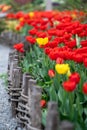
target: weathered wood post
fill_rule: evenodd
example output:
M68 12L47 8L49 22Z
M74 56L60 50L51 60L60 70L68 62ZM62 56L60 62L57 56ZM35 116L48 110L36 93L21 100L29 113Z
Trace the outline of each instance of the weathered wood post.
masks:
M74 130L74 127L73 123L70 122L66 120L64 121L62 121L60 126L60 130Z
M26 105L28 101L28 83L29 79L33 78L28 74L30 73L24 73L23 75L22 82L23 80L22 85L22 90L20 98L19 96L19 101L17 109L18 112L17 115L18 122L22 124L23 127L27 121L27 118L26 113L27 115Z
M21 69L22 68L18 67L14 69L13 68L12 82L12 88L10 88L10 93L12 105L12 116L16 116L16 108L18 104L18 98L20 97L21 93L21 82L22 74Z
M35 128L39 128L40 130L41 126L41 110L40 103L41 97L41 93L37 93L35 94L36 93L32 94L31 98L32 96L32 103L31 108L32 110L30 114L31 126Z
M38 128L36 129L41 129L41 107L40 107L41 93L39 92L35 93L34 92L31 96L32 100L31 101L30 114L30 121L31 127ZM31 130L32 130L32 129L31 128Z
M47 122L45 130L59 130L59 117L58 110L58 106L56 102L49 102L48 105L48 109L47 118L46 122Z
M28 85L29 79L32 79L32 76L29 75L29 73L25 73L24 72L23 77L22 89L22 93L27 96L28 96Z
M9 72L8 83L8 93L10 93L10 88L12 88L12 81L13 69L17 68L18 64L18 59L13 59L13 61L11 63Z
M9 53L8 62L8 73L7 73L9 77L10 73L10 69L11 63L13 61L13 57L14 53L12 52Z
M9 53L8 64L8 73L7 73L9 78L10 75L11 63L12 63L14 59L18 59L18 55L16 54L15 50L13 50ZM9 82L9 79L8 80Z
M28 104L29 110L31 105L31 99L32 101L31 96L32 93L33 89L32 91L33 87L31 87L36 85L36 80L32 79L30 79L28 83L28 88L29 86L28 93Z
M52 9L52 0L44 0L45 2L46 7L45 10L47 11L51 11Z
M13 91L17 90L15 91L20 90L21 90L21 84L22 74L21 67L17 67L13 69L12 82L12 86L11 90L15 90ZM15 93L14 93L15 95L17 94Z
M29 82L28 98L28 106L27 104L28 110L27 108L28 112L28 115L31 117L28 119L28 123L26 124L27 128L27 130L40 129L41 129L41 117L42 119L41 113L41 109L40 105L41 95L42 91L40 87L36 85L36 81L32 79L30 79Z
M9 78L12 82L12 79L13 69L17 67L18 65L18 59L14 59L11 64L10 73L10 77Z

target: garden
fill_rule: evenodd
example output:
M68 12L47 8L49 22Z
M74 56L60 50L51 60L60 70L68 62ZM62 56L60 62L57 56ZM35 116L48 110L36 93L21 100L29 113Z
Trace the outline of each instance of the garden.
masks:
M0 29L1 37L2 33L5 40L4 33L10 33L8 32L14 33L21 36L21 40L17 41L11 41L14 43L6 43L12 48L14 52L11 52L9 56L8 69L8 88L9 94L11 98L12 105L16 104L16 117L23 123L24 127L27 126L25 130L49 130L53 129L58 130L87 130L87 69L87 7L87 0L73 0L69 1L69 0L62 1L55 0L50 3L52 8L49 9L49 6L46 11L45 1L37 0L38 1L30 0L15 0L13 1L7 0L7 2L3 1L0 6L1 14L6 15L0 19L1 24ZM60 127L60 122L63 122L65 120L73 125L71 128L65 127L65 129ZM29 120L29 116L32 121L30 125L37 128L28 128ZM29 84L27 88L28 81L33 81L33 87L31 86L29 91ZM24 86L24 77L25 73L28 79L29 78L26 84ZM28 114L28 107L31 103L35 108L35 109L31 107L29 115ZM41 119L35 126L35 122L40 119L34 114L39 115L41 114ZM30 91L32 94L33 89L35 89L32 95L28 98ZM14 39L14 35L11 35L11 39ZM25 98L27 101L25 101L19 97ZM32 101L28 104L28 101L31 98ZM22 103L21 109L20 106L20 99ZM18 67L15 67L14 63L16 63ZM21 69L21 79L19 73ZM35 100L35 96L39 103ZM25 119L20 117L28 117ZM54 118L49 121L51 117ZM17 98L18 102L15 102ZM17 75L18 77L19 80L17 80ZM19 113L23 112L21 115ZM38 124L40 123L41 127ZM36 88L32 88L36 86ZM20 112L19 107L21 110Z

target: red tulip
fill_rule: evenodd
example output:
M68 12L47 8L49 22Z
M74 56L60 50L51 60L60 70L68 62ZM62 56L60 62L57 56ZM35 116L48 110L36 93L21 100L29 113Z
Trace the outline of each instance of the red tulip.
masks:
M36 41L35 38L34 38L31 36L26 36L26 40L31 44L35 44Z
M83 86L82 90L84 94L87 94L87 83L86 81L83 85Z
M12 47L15 49L19 51L20 49L24 47L24 44L23 43L19 43L17 44L16 44Z
M47 106L46 105L46 101L45 100L41 100L40 102L40 106L43 107Z
M47 46L44 50L45 54L47 54L48 55L51 51L52 49L48 47Z
M74 81L77 85L78 84L80 80L80 75L76 72L74 73L72 73L69 78L70 81Z
M86 57L83 61L85 67L87 68L87 59Z
M15 44L13 47L13 48L22 53L24 53L24 47L23 49L24 45L23 43L17 43L19 44Z
M85 41L81 41L81 43L80 43L82 47L86 47L87 45L87 40L83 40Z
M76 88L76 83L73 81L68 80L68 81L63 82L63 84L62 84L64 89L66 90L64 91L70 92L74 91Z
M38 30L34 28L30 30L27 32L31 35L36 35L37 31Z
M76 45L76 40L71 40L73 41L69 41L65 42L65 46L66 45L70 48L74 48Z
M50 69L48 72L48 74L52 79L55 75L55 74L54 70Z
M81 54L77 54L73 56L73 60L76 62L81 63L79 62L83 62L83 56Z
M24 53L25 52L24 49L25 48L21 48L19 51L19 52Z
M61 64L65 61L61 58L59 56L56 60L57 65L58 64Z
M15 29L18 31L22 30L21 29L21 26L19 25L17 25Z

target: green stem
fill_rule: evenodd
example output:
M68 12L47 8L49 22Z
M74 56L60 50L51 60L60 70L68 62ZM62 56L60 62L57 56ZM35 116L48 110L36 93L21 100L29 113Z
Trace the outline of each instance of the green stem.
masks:
M82 121L82 117L81 108L82 107L80 103L80 99L78 94L76 92L76 107L78 114L79 119L80 117L80 121Z
M70 110L69 108L70 114L70 118L72 121L73 117L73 113L74 115L73 110L73 100L74 96L73 98L73 93L69 93L69 106Z

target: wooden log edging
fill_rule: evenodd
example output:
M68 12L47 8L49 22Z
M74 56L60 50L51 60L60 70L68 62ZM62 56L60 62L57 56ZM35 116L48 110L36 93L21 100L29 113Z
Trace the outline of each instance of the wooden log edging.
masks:
M13 74L12 79L13 77L12 82L13 80L12 84L12 88L10 89L10 93L12 105L12 115L15 116L16 114L16 109L15 108L17 107L20 95L21 95L21 85L20 87L21 83L21 68L17 68L13 70Z
M58 130L59 126L59 122L61 122L59 120L57 106L58 106L57 103L53 102L49 102L48 104L48 108L47 121L45 122L47 122L45 130L53 130L55 127L55 130Z
M64 121L62 121L60 126L60 130L74 130L74 125L70 122L66 120Z
M9 54L8 67L8 92L10 96L10 98L9 96L12 106L11 104L12 108L12 116L16 116L16 109L15 109L17 106L19 98L21 94L22 88L21 90L22 75L21 67L18 66L19 60L20 58L17 52L18 51L13 51Z
M31 47L32 47L31 43L30 45L28 41L27 42L25 37L27 36L23 36L15 32L11 31L3 31L0 35L0 43L6 46L8 46L13 49L14 44L20 43L20 42L24 43L24 50L28 50L29 52L30 48Z
M47 122L46 127L45 129L42 128L41 126L42 126L41 122L42 118L41 111L40 102L41 98L42 90L39 86L36 85L36 80L35 80L27 73L22 74L21 67L18 66L19 61L21 56L19 56L17 52L14 51L9 54L8 71L8 94L9 92L12 108L12 115L16 117L19 123L27 130L70 130L74 130L74 127L72 123L68 121L62 121L61 123L58 112L58 107L57 109L58 104L54 102L49 102L48 105L48 109L46 121Z
M18 106L16 109L18 113L16 117L19 123L21 123L21 121L24 126L27 119L27 115L28 113L26 109L26 105L28 102L28 80L32 78L28 73L24 73L23 75L23 79L21 80L23 80L22 84L22 88L21 95L19 99Z

